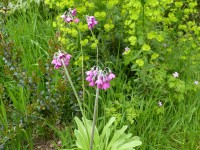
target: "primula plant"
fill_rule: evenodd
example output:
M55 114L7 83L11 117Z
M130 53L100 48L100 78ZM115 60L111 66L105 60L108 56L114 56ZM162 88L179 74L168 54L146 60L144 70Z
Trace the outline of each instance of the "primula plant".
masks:
M97 45L96 50L96 66L92 67L92 69L91 70L86 72L87 78L86 76L86 80L89 82L89 86L96 87L95 103L94 108L92 128L90 129L86 129L87 134L89 131L89 135L91 135L90 139L90 143L88 148L83 148L84 150L88 149L93 150L93 148L95 141L95 127L97 118L97 114L99 95L99 89L106 90L111 87L110 86L110 81L115 78L115 74L113 73L112 73L111 69L107 67L103 70L98 66L99 62L99 50ZM68 66L71 55L70 55L63 51L59 51L55 53L54 54L52 64L54 64L54 68L57 69L63 66L66 73L68 79L75 95L77 99L81 112L83 116L83 121L87 121L80 100L69 75L68 71L66 67ZM76 16L76 9L73 9L69 8L69 11L64 13L61 17L62 18L64 22L70 23L74 20L73 17ZM92 38L96 40L96 38L92 30L98 23L94 16L86 16L86 20L88 27L92 34ZM142 143L134 145L134 143L129 142L131 143L124 144L123 149L132 148L141 144ZM130 140L128 139L124 139L126 143L126 140ZM82 58L83 56L83 52L81 52L82 54ZM114 136L113 139L116 135L112 135ZM79 34L81 34L80 32L79 30ZM82 60L82 64L83 66L83 62ZM82 71L83 73L83 69L82 67ZM103 148L106 149L108 148Z
M63 20L64 18L64 21L68 23L73 22L78 23L79 21L79 19L77 18L75 18L77 10L76 12L76 9L71 10L73 9L69 9L69 11L64 13L64 14L60 16Z
M53 58L52 63L53 64L55 65L54 68L57 69L63 66L63 65L68 66L71 56L72 55L70 55L65 52L62 52L60 51L55 53Z
M110 86L110 82L114 77L115 79L115 76L111 71L109 68L104 68L106 69L102 70L98 67L93 67L91 70L86 72L87 78L85 79L89 82L89 86L97 86L97 88L105 90L109 88Z
M125 132L128 127L129 126L123 126L121 129L117 130L115 128L114 122L116 118L112 117L104 127L100 133L96 127L95 126L94 141L94 150L114 150L112 149L119 150L135 150L135 147L140 146L142 143L139 138L140 137L134 136L133 138L132 134L126 134ZM89 144L90 138L87 133L89 131L90 135L91 134L92 124L93 123L89 120L82 121L78 118L76 116L75 120L78 128L75 130L76 144L77 148L78 148L81 150L88 150L89 148Z
M89 86L96 87L96 95L98 95L100 89L109 90L111 78L112 79L116 77L109 68L101 69L98 64L98 61L115 63L113 57L117 57L119 61L123 61L123 67L126 72L127 78L132 78L135 80L129 80L129 85L125 86L138 86L137 91L147 95L151 93L152 89L157 88L157 93L159 93L164 100L162 100L163 104L162 107L158 104L159 100L155 101L157 110L163 113L166 105L170 103L175 103L184 99L184 96L190 91L195 91L196 87L192 84L185 86L181 69L170 65L169 58L177 52L172 50L172 46L177 47L178 44L172 42L170 46L169 41L178 39L178 43L182 43L178 38L179 35L173 37L173 32L171 26L176 26L178 18L182 15L177 5L183 5L178 3L172 4L174 1L162 1L159 3L155 1L114 1L105 2L107 1L102 1L97 4L97 0L90 3L83 1L86 7L82 8L79 3L73 2L68 2L67 6L72 7L76 6L76 9L69 9L69 13L65 13L64 22L71 23L70 26L60 23L59 19L54 24L54 26L60 28L61 32L60 42L69 49L71 49L69 45L73 45L74 50L80 46L81 48L80 56L76 57L75 64L85 64L89 65L90 58L95 58L95 53L91 50L97 49L97 64L88 71L86 73ZM136 108L121 106L118 108L114 108L109 110L106 107L106 111L111 117L113 112L120 116L118 119L122 118L122 114L118 113L122 109L126 116L126 118L130 124L133 124L141 112ZM109 106L115 106L115 102L119 103L122 101L128 105L130 98L121 98L124 96L115 96L118 100L111 102ZM76 14L81 21L77 24L74 23L70 10L77 10ZM75 39L74 33L78 34L79 40L75 40L76 42L69 43L71 35ZM84 17L86 13L86 17L87 27L82 21L81 15ZM180 61L185 58L183 53L176 55L179 57ZM102 8L106 8L101 12L98 7L93 7L97 5ZM196 4L190 6L187 2L186 6L195 8ZM94 16L89 16L88 13L94 13ZM66 21L66 17L70 17L70 21ZM88 29L91 31L92 35L88 34ZM87 56L89 58L87 62L84 60ZM116 48L117 41L120 46ZM173 99L168 99L169 94ZM57 5L57 7L63 8L63 6ZM126 16L124 20L120 16ZM175 15L174 11L180 12ZM185 20L189 19L186 14ZM194 25L191 21L190 26ZM178 31L180 29L176 28L174 29ZM123 95L121 92L117 95ZM95 118L92 119L95 123ZM84 72L82 67L82 74ZM128 92L133 91L129 89ZM112 13L109 12L113 9ZM80 45L76 44L80 42Z
M86 16L88 27L90 29L94 28L94 27L98 22L98 20L97 22L94 16Z

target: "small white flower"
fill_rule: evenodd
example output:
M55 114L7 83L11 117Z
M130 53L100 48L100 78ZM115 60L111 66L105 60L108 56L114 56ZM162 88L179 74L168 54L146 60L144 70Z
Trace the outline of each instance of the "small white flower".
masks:
M176 72L172 74L174 75L173 76L176 78L180 75L178 74L180 73Z
M162 107L161 106L163 105L161 101L159 101L158 104L158 106Z
M125 55L129 53L130 52L130 48L129 47L125 47L125 51L121 54Z
M62 142L63 141L59 141L57 142L58 146L61 146Z
M125 46L125 51L127 51L131 49L127 47L126 48Z
M197 85L200 83L198 81L194 81L194 84Z

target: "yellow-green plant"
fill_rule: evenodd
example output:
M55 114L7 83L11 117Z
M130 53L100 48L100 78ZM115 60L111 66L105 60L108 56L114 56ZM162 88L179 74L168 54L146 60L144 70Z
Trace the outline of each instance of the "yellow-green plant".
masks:
M116 131L117 126L113 124L116 118L114 117L112 117L109 121L104 127L100 133L96 127L95 126L94 139L94 143L93 150L113 150L111 149L120 150L134 150L135 148L136 147L141 145L142 143L139 138L140 137L135 136L133 137L131 133L125 133L125 132L128 127L129 126L123 126L121 129L117 130ZM75 117L75 120L77 125L77 129L75 129L76 145L77 148L81 150L88 150L90 146L90 135L89 137L87 133L89 130L89 136L91 133L92 125L92 121L85 119L84 118L82 122L79 118Z

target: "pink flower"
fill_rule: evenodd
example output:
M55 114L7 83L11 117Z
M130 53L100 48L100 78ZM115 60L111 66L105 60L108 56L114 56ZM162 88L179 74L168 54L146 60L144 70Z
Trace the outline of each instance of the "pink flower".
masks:
M100 76L98 76L98 78L95 83L98 85L104 84L103 83L103 82Z
M73 11L70 7L68 13L66 10L63 15L60 16L61 18L65 20L65 22L69 23L73 21L76 23L80 22L79 21L79 19L77 18L75 18L77 12L76 9L73 9Z
M73 19L69 16L68 15L65 19L65 21L69 23L73 21Z
M90 86L95 86L95 82L93 81L91 81L89 85Z
M54 67L55 69L59 69L63 64L63 62L65 66L68 66L71 56L72 55L65 53L67 52L62 52L60 51L55 53L53 58L52 63L52 64L56 65Z
M102 89L102 84L97 84L97 88L100 89Z
M91 76L92 76L93 72L92 68L91 70L86 72L86 75Z
M65 54L61 52L58 52L57 55L58 58L61 59L65 57Z
M97 67L96 70L93 71L93 75L95 78L98 74L99 72Z
M88 28L91 29L99 22L97 21L96 21L94 16L87 16L87 20Z
M107 78L107 81L109 81L115 78L115 76L111 71Z
M70 12L72 16L76 16L77 11L75 10L77 9L72 9L74 10L70 10Z
M104 82L102 86L102 89L106 90L107 89L110 87L110 82Z
M77 18L75 18L74 21L74 23L78 23L80 20Z
M70 54L65 54L65 56L66 60L70 60L71 56Z
M61 61L56 58L55 58L52 60L52 64L56 65L53 67L56 69L57 69L61 67L62 65Z
M109 88L110 86L110 81L115 78L115 75L111 72L109 68L105 68L104 71L100 69L98 68L100 67L93 67L91 70L86 72L87 78L86 76L86 81L90 82L89 83L89 86L95 86L95 84L97 88L105 90ZM109 70L109 74L108 72Z
M172 74L174 75L173 76L176 78L180 75L178 74L180 73L176 72Z
M86 79L86 81L90 82L94 81L92 79L92 76L87 76Z

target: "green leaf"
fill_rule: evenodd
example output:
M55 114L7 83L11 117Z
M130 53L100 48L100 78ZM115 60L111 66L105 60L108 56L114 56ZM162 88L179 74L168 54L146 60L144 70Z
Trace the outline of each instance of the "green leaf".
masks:
M111 126L114 122L116 118L114 117L112 117L102 130L102 133L99 137L99 133L96 127L95 126L94 141L93 149L96 150L121 150L125 149L129 150L134 150L132 148L138 145L141 145L140 139L136 137L132 137L131 139L132 134L126 134L125 131L126 130L128 126L123 126L120 130L116 130L116 128L115 126ZM92 127L92 123L91 121L86 119L84 117L82 122L79 118L75 117L75 120L77 124L78 127L79 128L74 131L76 139L76 145L79 150L88 150L90 145L90 138Z
M112 146L111 150L115 150L119 148L118 147L124 144L125 142L126 144L126 140L127 138L125 133L124 135L119 138L119 139L115 141L116 142L112 144Z
M105 149L107 145L109 141L110 133L110 128L109 128L114 122L116 118L114 117L112 117L103 129L103 130L100 136L100 145L104 145L105 147L104 147Z
M107 148L108 149L110 149L115 141L121 136L123 135L125 130L126 130L128 126L124 126L119 130L117 130L114 134L114 135Z
M117 149L120 150L130 150L130 148L133 148L137 146L139 146L143 143L140 141L139 141L135 140L137 141L132 141L123 145Z
M77 123L78 129L79 130L75 130L75 135L77 139L76 144L78 148L89 149L89 145L90 145L89 141L88 132L90 135L91 130L90 132L85 131L87 130L84 125L78 117L75 117L75 122ZM87 120L86 121L87 123Z
M103 139L107 132L109 128L114 122L116 118L114 117L112 117L103 129L102 134L100 136L101 139Z
M6 130L8 130L8 123L6 111L3 101L1 99L1 103L0 107L1 109L0 118L3 123L4 127L5 125Z
M144 36L139 36L138 40L138 44L141 45L143 45L145 41L144 40Z

